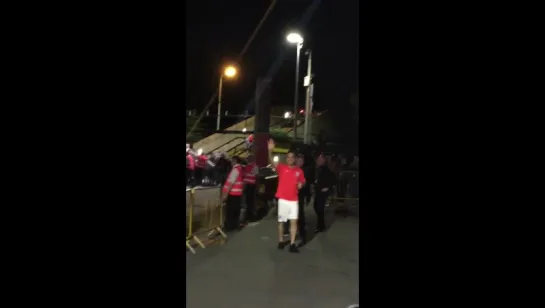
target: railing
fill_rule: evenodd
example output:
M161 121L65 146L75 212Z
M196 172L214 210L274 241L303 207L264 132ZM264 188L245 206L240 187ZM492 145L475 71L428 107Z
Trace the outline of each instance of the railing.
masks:
M235 153L237 153L237 149L241 146L243 146L243 150L242 151L246 150L246 143L245 141L243 142L238 144L227 151L228 155L232 156L239 155Z
M244 140L235 146L236 147L241 144L244 143L245 137L236 137L230 140L231 141L226 142L219 146L214 149L211 150L207 153L205 154L211 154L215 151L225 146L234 141L242 139ZM232 149L232 148L228 150L228 151Z
M359 170L344 170L339 173L336 184L333 189L333 192L330 198L330 201L334 207L336 212L347 216L350 214L354 214L359 213Z

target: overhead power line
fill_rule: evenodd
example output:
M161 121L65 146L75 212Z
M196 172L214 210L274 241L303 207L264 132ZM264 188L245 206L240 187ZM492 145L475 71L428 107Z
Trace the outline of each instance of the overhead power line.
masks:
M259 23L254 30L251 36L248 40L243 49L240 53L237 59L237 65L241 61L243 56L246 52L256 36L259 30L264 23L270 13L276 5L277 0L273 0L262 18ZM208 103L195 122L193 126L186 135L186 139L190 135L200 122L203 116L210 107L215 100L218 94L218 90L216 90L212 95Z

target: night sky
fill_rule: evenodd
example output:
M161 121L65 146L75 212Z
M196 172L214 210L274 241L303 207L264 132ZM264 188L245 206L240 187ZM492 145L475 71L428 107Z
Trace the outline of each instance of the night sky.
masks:
M313 49L313 62L312 67L315 78L314 102L316 110L334 110L338 112L350 112L348 105L350 94L358 90L358 0L278 0L275 6L239 64L240 74L236 80L224 81L223 100L222 110L228 109L230 113L240 113L246 110L255 92L257 78L265 76L276 65L277 69L272 79L272 105L293 105L296 52L296 47L288 44L285 38L290 29L298 29L305 39L300 66L300 94L299 107L304 108L305 89L301 84L307 69L307 58L304 54L305 46ZM222 64L235 61L247 41L270 5L272 1L233 1L203 0L186 2L187 22L187 48L186 109L202 110L217 88ZM308 13L313 2L318 6L307 22L301 21ZM209 111L214 114L217 109L215 101Z

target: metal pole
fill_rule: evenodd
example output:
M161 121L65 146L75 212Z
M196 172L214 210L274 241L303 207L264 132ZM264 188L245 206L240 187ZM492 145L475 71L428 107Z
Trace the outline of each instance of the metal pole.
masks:
M313 109L313 101L314 85L312 82L310 85L311 90L310 91L310 106L309 115L310 113L308 128L309 133L308 142L311 143L310 141L312 134L312 125L313 117L312 119Z
M304 143L307 144L309 143L309 125L311 109L310 102L311 95L312 75L311 67L312 63L312 53L310 49L308 52L308 61L307 76L309 84L307 86L306 94L305 113L304 134Z
M300 52L302 47L302 43L298 43L297 48L296 70L295 81L295 93L294 102L293 121L293 125L294 141L297 137L297 117L298 111L297 113L298 105L298 99L299 77L299 72Z
M219 82L218 97L218 108L217 121L216 130L218 131L220 130L220 126L221 108L222 90L222 83L223 75L221 75L220 78Z

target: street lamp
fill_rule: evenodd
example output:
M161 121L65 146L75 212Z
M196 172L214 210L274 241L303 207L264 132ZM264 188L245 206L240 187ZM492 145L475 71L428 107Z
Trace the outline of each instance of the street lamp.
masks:
M284 114L284 118L286 119L290 118L291 114L289 111L286 111Z
M304 40L300 34L295 32L287 34L286 40L291 44L297 44L296 72L295 79L295 95L294 99L293 124L294 139L298 138L297 137L297 115L298 99L299 77L299 68L300 52L302 48Z
M220 120L221 109L222 89L223 79L224 75L225 77L230 79L235 77L237 73L237 70L234 66L230 65L225 68L223 73L220 76L219 84L218 97L218 106L217 123L216 130L220 131Z

